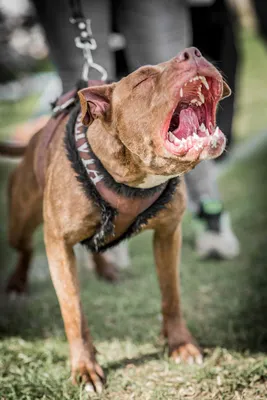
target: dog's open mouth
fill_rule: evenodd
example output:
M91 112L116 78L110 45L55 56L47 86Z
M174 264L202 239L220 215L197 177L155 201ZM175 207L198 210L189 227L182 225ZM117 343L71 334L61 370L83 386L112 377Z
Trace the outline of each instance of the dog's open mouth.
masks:
M222 82L214 78L197 75L188 81L180 88L178 104L173 112L165 139L165 144L168 150L177 155L184 155L191 150L195 153L199 154L204 147L208 147L215 152L220 147L224 146L225 140L224 134L219 128L215 126L216 122L216 110L217 104L220 99L222 90Z

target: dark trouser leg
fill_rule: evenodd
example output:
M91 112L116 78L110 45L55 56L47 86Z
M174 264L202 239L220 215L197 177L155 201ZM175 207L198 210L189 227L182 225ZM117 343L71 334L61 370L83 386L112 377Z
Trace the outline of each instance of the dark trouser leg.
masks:
M69 20L71 13L68 0L58 0L54 1L48 0L33 0L40 21L45 31L50 51L51 58L55 65L63 84L63 91L65 92L73 88L76 82L80 79L83 63L83 58L81 50L76 48L74 43L75 31ZM109 78L112 78L114 74L113 60L108 45L108 38L111 23L110 18L110 5L108 0L99 0L95 1L82 1L84 16L92 20L92 27L93 35L97 42L98 47L93 53L94 61L104 66L109 74ZM90 74L90 79L100 79L100 74L92 70Z
M116 12L117 25L120 32L125 36L127 44L126 52L129 69L132 71L142 65L149 64L156 64L167 60L173 57L191 43L191 29L187 6L185 2L181 0L157 0L153 1L149 0L137 1L120 0Z
M232 141L232 127L235 101L236 79L236 72L239 59L239 55L237 50L235 29L236 23L235 17L228 7L225 1L217 0L212 6L206 7L192 7L190 10L192 20L193 36L193 45L199 48L205 57L211 60L217 66L221 69L228 83L232 90L232 95L221 103L218 112L217 121L221 129L225 134L228 140L228 149Z

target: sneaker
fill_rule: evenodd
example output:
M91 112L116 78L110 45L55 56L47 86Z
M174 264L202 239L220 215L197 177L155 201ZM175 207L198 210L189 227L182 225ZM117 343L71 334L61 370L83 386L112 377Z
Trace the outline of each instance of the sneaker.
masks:
M202 258L211 258L232 259L239 255L240 251L239 242L231 227L230 217L228 213L224 212L222 204L218 201L206 200L201 203L199 212L197 216L197 220L196 239L195 244L198 255Z

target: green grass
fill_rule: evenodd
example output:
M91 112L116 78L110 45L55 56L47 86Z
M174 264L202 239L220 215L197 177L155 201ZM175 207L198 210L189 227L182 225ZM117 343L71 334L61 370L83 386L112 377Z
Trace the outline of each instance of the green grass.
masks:
M132 269L123 273L122 283L114 286L98 281L85 265L81 266L82 300L96 346L99 352L98 358L107 375L107 387L101 398L109 400L147 399L248 400L266 399L267 387L267 316L267 254L266 250L267 222L266 206L267 196L265 185L267 149L267 143L256 155L237 164L220 181L226 207L231 211L234 229L241 241L242 255L233 262L200 262L191 246L191 234L190 215L184 225L184 242L181 273L183 310L189 327L205 351L205 362L203 366L177 366L168 361L166 351L159 338L160 326L160 296L153 264L151 237L149 232L137 237L130 242ZM40 230L36 236L36 250L30 282L30 296L18 301L11 301L0 293L0 400L75 400L87 398L82 389L73 387L69 382L70 367L68 357L68 350L58 303L50 278ZM242 76L242 88L236 121L236 129L240 139L267 126L263 102L265 94L264 83L265 73L263 48L254 37L247 34L243 42L246 52L254 56L246 60ZM1 201L0 248L1 258L0 281L2 290L15 261L15 253L7 247L6 232L7 219L6 188L7 176L14 165L0 161L0 195ZM0 104L0 136L11 131L13 124L28 117L34 104L34 97L21 102L11 111L10 104Z

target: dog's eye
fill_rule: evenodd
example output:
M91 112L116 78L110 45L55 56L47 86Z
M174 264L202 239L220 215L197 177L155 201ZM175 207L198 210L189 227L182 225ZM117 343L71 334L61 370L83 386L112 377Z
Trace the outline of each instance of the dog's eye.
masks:
M137 87L144 82L150 78L151 77L147 77L145 78L144 78L136 84L133 86L133 89Z
M153 81L154 79L158 74L156 73L150 72L150 73L146 75L146 76L134 85L133 88L134 89L144 82L147 81Z

